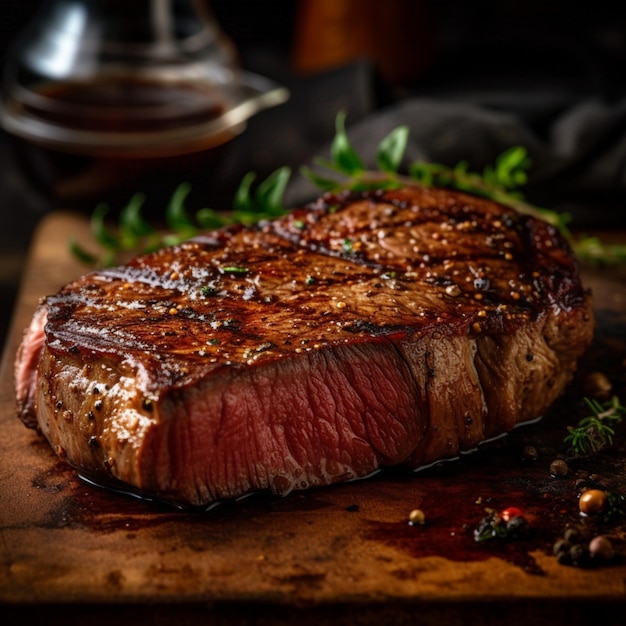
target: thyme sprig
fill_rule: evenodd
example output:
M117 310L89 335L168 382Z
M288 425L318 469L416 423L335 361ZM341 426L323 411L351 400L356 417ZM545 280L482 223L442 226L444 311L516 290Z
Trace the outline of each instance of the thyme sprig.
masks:
M582 418L577 425L568 427L568 434L564 439L564 443L569 445L571 453L575 456L586 456L595 454L607 446L612 445L615 432L614 427L621 422L626 414L626 409L616 395L603 403L593 399L583 398L585 404L590 414Z
M404 186L417 185L455 189L482 196L509 206L521 213L537 216L558 228L569 239L580 259L596 265L626 263L626 245L616 244L608 245L596 238L586 237L575 240L569 230L570 215L535 206L527 202L520 190L528 181L528 171L532 164L526 149L522 146L511 146L480 172L472 172L464 160L453 166L417 161L408 164L404 173L399 172L404 161L409 135L408 126L399 126L382 139L376 149L376 170L368 169L348 138L345 126L346 113L342 111L336 117L334 138L331 144L330 158L313 158L312 167L302 166L299 171L321 190L334 192L380 189L396 189ZM167 205L165 217L169 232L158 233L140 215L145 197L137 193L120 213L116 230L111 230L105 223L108 213L107 205L98 205L91 218L92 234L101 248L101 253L91 253L74 240L70 244L71 250L81 261L94 265L109 265L118 261L121 253L149 251L164 245L175 244L204 230L217 228L236 223L250 224L265 219L270 219L284 215L283 196L291 174L290 168L284 167L273 172L269 177L257 184L255 173L251 172L244 176L234 196L232 210L229 214L204 207L191 215L184 203L191 189L188 183L180 184Z

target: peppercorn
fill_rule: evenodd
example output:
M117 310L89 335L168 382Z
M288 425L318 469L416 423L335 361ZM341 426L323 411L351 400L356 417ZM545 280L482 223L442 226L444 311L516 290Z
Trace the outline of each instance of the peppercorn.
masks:
M578 567L583 567L589 564L590 559L590 555L589 550L587 546L583 544L575 544L570 548L569 553L572 564Z
M539 454L537 450L534 446L526 446L523 451L522 456L523 460L528 461L535 461L539 458Z
M612 559L615 553L612 544L609 539L604 536L600 535L593 538L589 544L589 553L592 558L602 561L608 561Z
M555 556L558 563L562 565L567 565L571 564L571 559L569 551L570 547L566 548L568 549L563 549L558 551Z
M602 512L605 506L607 498L606 492L598 489L589 489L581 494L579 501L579 509L582 515L593 515Z
M424 512L420 509L415 509L410 512L409 517L409 525L424 525L426 520Z
M558 557L560 555L568 552L571 547L571 543L565 539L561 538L556 541L553 546L553 554Z
M566 462L562 459L555 459L550 466L550 474L554 477L566 477L569 471L569 468Z
M584 539L580 531L574 528L568 528L564 534L564 540L570 543L579 543Z
M590 564L591 558L587 540L581 531L575 528L567 528L564 533L563 537L556 541L553 546L553 552L558 563L564 565L569 565L577 567L585 567Z
M522 512L519 508L515 507L508 507L501 511L500 516L505 522L509 522L513 518L517 516L522 516Z
M507 536L515 539L520 538L528 537L532 531L529 523L525 517L521 515L513 516L506 524Z

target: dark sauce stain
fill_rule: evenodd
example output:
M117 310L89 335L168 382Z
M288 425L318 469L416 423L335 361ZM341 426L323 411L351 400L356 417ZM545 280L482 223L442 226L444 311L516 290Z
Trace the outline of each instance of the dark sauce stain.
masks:
M397 504L398 522L377 522L368 514L367 497L362 501L350 491L350 500L341 508L345 513L363 520L361 534L365 540L384 543L416 558L438 555L457 561L482 561L495 556L536 575L542 574L531 553L539 549L550 554L554 542L567 525L583 525L592 533L606 530L598 519L579 517L576 495L585 487L599 487L626 494L626 450L615 448L595 457L569 460L570 471L567 477L552 477L549 472L550 463L556 456L566 423L562 418L526 426L455 461L440 463L418 473L388 470L359 484L365 494L371 487L390 485L394 495L401 493L404 499ZM223 502L211 509L181 509L136 493L130 494L118 485L99 486L76 479L76 474L59 460L50 470L34 478L35 487L63 495L43 523L48 527L80 527L103 533L126 531L129 536L176 523L177 531L193 533L194 525L206 531L207 520L213 522L210 527L217 541L229 523L276 514L300 513L329 509L329 514L335 514L333 495L343 489L342 485L293 493L284 499L267 493L254 494L238 501ZM473 531L488 509L501 510L509 506L519 507L531 523L532 533L528 538L513 540L495 539L479 543L474 540ZM408 515L412 508L420 508L426 512L427 522L424 526L409 526ZM531 445L537 449L537 456L529 461L522 452ZM615 440L626 439L626 432L618 432Z
M312 589L317 589L321 588L325 581L326 575L322 573L306 573L296 574L280 577L274 577L274 580L281 585L288 585L292 587L292 592L298 593L301 590L308 591Z
M65 490L67 486L67 477L68 469L65 463L59 460L50 467L50 468L35 474L31 480L31 484L36 489L48 493L59 493Z
M385 543L417 559L432 556L442 556L453 561L469 562L484 561L490 558L498 558L521 568L529 574L538 575L545 574L537 564L534 558L528 551L535 548L530 539L515 541L497 540L479 544L474 541L470 527L463 527L455 530L446 524L438 525L441 521L436 518L424 526L411 526L407 524L376 524L370 533L364 536ZM399 570L398 577L407 578L406 570Z
M521 568L529 574L544 575L531 553L537 549L548 550L551 545L549 530L552 524L561 528L563 521L554 500L550 504L553 513L546 515L546 503L540 494L533 494L511 481L502 482L494 479L489 469L467 468L465 461L459 461L454 471L447 469L441 471L441 475L420 476L418 492L413 491L417 508L424 511L427 519L423 525L411 525L408 519L410 507L406 508L405 515L396 522L382 522L370 521L362 536L367 540L384 543L416 559L434 556L442 556L453 561L484 561L491 558L498 558ZM478 542L474 538L474 531L481 519L487 515L487 510L503 510L509 506L519 507L530 522L532 529L530 536L522 539L494 539ZM414 490L415 483L409 486ZM404 577L407 572L398 574Z
M109 572L105 580L105 585L109 588L113 590L118 590L123 588L125 583L125 577L123 573L119 570L114 570Z
M101 492L105 498L113 494L118 502L120 495L131 501L138 501L144 505L148 504L153 511L165 513L179 512L179 517L186 514L192 518L209 512L216 516L229 515L237 511L241 511L245 503L252 504L260 512L275 512L292 510L296 509L300 511L315 510L329 506L329 503L319 499L311 498L309 494L316 491L292 493L288 498L273 497L269 492L251 493L234 500L219 501L203 507L185 506L165 501L149 493L133 489L127 485L113 479L90 476L83 473L77 473L80 480L91 487L97 492Z
M601 533L610 537L618 554L613 562L623 562L626 557L626 517L618 514L610 518L599 516L582 517L578 508L578 497L585 488L600 488L617 494L626 494L626 446L611 448L596 456L568 459L569 471L566 477L553 477L549 471L550 463L559 452L558 444L565 431L562 420L557 430L543 423L523 428L471 455L451 463L439 464L422 473L412 481L398 474L384 478L406 482L414 503L406 508L405 516L396 523L370 521L362 536L367 540L383 543L415 558L442 556L454 561L482 561L495 557L515 565L531 575L545 575L532 553L552 554L555 541L561 537L566 528L577 528L589 539ZM482 541L475 541L474 531L490 509L499 512L511 506L521 509L531 526L530 536L522 538L494 538ZM412 507L425 511L426 521L425 525L410 525L408 517ZM522 452L530 445L539 446L537 459L529 462ZM626 427L622 424L615 440L626 441ZM397 575L404 578L409 574L403 569Z

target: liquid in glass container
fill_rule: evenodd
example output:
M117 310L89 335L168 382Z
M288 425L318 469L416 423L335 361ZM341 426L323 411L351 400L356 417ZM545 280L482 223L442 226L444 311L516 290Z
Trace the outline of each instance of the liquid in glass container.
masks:
M0 117L3 127L16 139L17 153L30 177L56 199L70 205L74 199L104 194L113 186L134 185L146 176L159 176L161 172L183 179L190 168L210 166L232 139L243 131L247 120L262 109L285 102L288 91L268 79L242 70L231 42L225 37L205 0L47 0L13 47L4 65Z

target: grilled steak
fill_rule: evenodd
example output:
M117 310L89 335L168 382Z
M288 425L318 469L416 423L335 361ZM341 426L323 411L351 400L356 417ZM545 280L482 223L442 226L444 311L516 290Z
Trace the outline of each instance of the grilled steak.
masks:
M563 390L593 335L591 299L580 283L576 259L554 227L487 200L455 192L417 188L326 196L275 221L220 230L133 260L125 266L88 273L44 301L24 337L15 365L18 411L27 425L38 428L61 455L84 475L121 481L136 490L175 504L200 506L263 489L277 494L364 477L385 466L419 467L458 454L542 414Z

